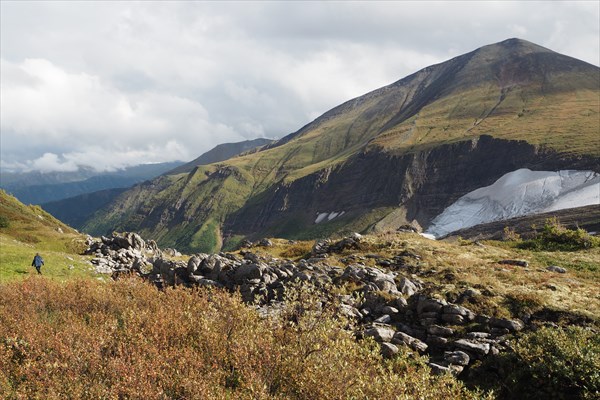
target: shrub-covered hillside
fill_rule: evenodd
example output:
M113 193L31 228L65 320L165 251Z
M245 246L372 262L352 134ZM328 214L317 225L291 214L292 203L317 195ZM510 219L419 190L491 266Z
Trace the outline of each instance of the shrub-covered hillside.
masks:
M0 397L52 399L76 398L213 399L300 399L399 398L404 399L479 398L450 376L432 376L421 358L406 351L392 360L383 361L373 341L359 343L343 328L346 321L334 315L333 308L316 307L315 297L289 302L287 309L277 317L262 319L235 296L219 291L172 289L160 292L150 285L134 278L109 284L79 280L61 284L43 278L33 277L26 280L0 285Z
M535 236L523 239L510 228L504 230L504 241L432 241L408 230L314 241L271 239L242 243L241 249L217 254L182 255L172 249L163 249L133 233L117 233L82 244L82 237L36 207L25 206L6 196L1 197L0 298L0 398L19 399L107 398L188 399L232 398L265 399L493 398L506 399L598 398L600 394L600 241L586 231L565 229L557 220L548 220ZM40 250L48 262L40 278L29 265L33 254ZM106 279L88 279L102 274Z

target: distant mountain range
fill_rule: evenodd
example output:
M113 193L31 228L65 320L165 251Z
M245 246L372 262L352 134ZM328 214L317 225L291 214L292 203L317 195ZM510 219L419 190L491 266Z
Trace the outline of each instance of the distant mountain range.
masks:
M13 195L26 204L42 204L96 191L117 188L127 188L135 184L158 176L183 164L181 161L164 163L148 164L129 167L112 172L97 172L93 170L81 168L77 171L71 172L50 172L46 173L36 171L24 173L2 173L0 181L0 187Z
M93 233L121 230L136 231L166 246L189 251L210 251L235 246L241 239L274 236L290 238L317 238L354 231L389 230L408 223L426 229L436 217L465 194L492 184L504 175L522 168L538 171L577 170L599 172L600 140L599 128L600 90L600 68L520 39L508 39L423 69L394 83L348 101L280 140L248 154L215 164L177 171L141 184L121 194L84 224L83 228Z
M210 164L223 161L240 154L274 142L274 140L258 138L257 139L244 141L235 143L226 143L220 144L192 161L178 167L168 172L169 175L191 172L196 166Z
M181 162L161 164L155 164L153 169L146 166L133 167L122 172L125 176L102 176L90 178L81 182L67 183L59 185L43 185L30 187L26 190L21 190L26 199L28 193L35 193L38 197L46 191L64 196L75 191L84 191L76 195L41 204L45 210L69 225L79 229L96 211L115 200L119 195L135 184L163 174L169 175L192 171L197 166L222 161L239 154L273 142L267 139L256 139L233 143L220 144L189 163L183 164ZM102 182L106 188L102 190L97 189L102 186Z

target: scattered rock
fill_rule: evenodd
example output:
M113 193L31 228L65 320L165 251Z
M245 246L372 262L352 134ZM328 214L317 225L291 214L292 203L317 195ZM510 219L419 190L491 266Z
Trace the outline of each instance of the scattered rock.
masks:
M419 280L418 276L425 276L431 269L414 267L422 264L420 256L407 250L392 258L382 258L377 254L351 254L341 259L342 266L333 265L328 254L357 246L364 240L360 235L353 235L336 242L325 240L315 242L311 258L293 262L242 249L238 255L229 253L209 254L195 254L186 262L168 259L162 256L172 251L161 251L154 241L145 241L134 233L114 234L96 241L88 237L88 254L93 254L92 265L98 272L111 275L115 279L121 274L134 273L144 277L161 288L171 285L218 287L240 292L243 302L256 302L259 314L265 316L282 305L288 283L299 282L312 285L319 290L330 285L351 288L352 294L341 290L335 295L340 302L339 313L347 318L346 329L352 329L358 337L372 337L380 344L382 355L387 358L395 356L401 344L421 353L429 353L432 358L431 367L441 372L457 374L472 361L508 349L499 336L524 329L528 317L520 315L521 320L492 318L476 314L468 308L439 298L432 297L431 286ZM487 288L468 288L461 293L447 298L457 303L468 304L465 300L474 302L473 297L492 295ZM272 242L264 238L255 246L271 246ZM521 260L503 260L505 264L522 265ZM381 268L364 265L377 263ZM477 325L466 325L473 320ZM403 271L400 266L409 263ZM460 329L452 325L465 325Z
M420 296L417 305L417 314L421 314L429 312L433 312L437 313L441 311L444 306L448 304L446 301L433 298L427 298L424 296Z
M398 227L397 230L398 232L409 233L419 233L420 231L418 228L408 224L406 224Z
M374 322L379 323L387 324L391 322L391 318L389 315L385 314L380 317L374 320Z
M403 278L402 277L398 286L398 290L403 294L409 297L416 293L419 290L416 284L404 277Z
M511 265L513 265L527 268L529 264L527 261L523 260L518 260L506 259L504 260L498 261L498 264Z
M447 352L444 353L444 361L449 364L459 365L464 366L468 365L470 361L470 358L468 354L462 351L458 350L457 351Z
M422 341L403 332L398 331L393 335L392 343L397 344L404 344L415 350L422 352L426 352L428 345Z
M449 367L438 364L431 362L427 364L431 369L433 374L438 375L442 375L448 373L450 373L450 369Z
M554 272L563 274L567 272L567 271L565 268L553 265L549 266L546 269L551 272Z
M265 247L271 247L273 246L273 242L270 240L266 238L262 238L257 244L258 246Z
M454 334L454 330L450 328L437 325L431 325L427 327L427 332L432 335L440 336L444 337L451 336Z
M327 239L326 240L322 240L316 241L314 245L313 246L311 253L312 256L316 256L324 254L327 254L329 251L331 241Z

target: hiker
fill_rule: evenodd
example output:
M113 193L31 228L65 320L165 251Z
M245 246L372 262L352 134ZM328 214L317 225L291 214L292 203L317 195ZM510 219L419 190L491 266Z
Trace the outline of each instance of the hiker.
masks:
M35 267L39 275L40 273L41 275L41 266L44 265L44 262L42 258L39 253L36 253L31 265Z

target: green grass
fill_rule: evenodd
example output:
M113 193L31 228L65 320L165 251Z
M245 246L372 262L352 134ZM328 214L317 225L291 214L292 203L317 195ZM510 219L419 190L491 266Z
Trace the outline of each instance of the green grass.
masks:
M40 253L45 261L42 271L43 274L56 279L64 279L76 277L90 277L94 275L88 262L89 257L80 256L85 247L83 236L53 217L38 206L26 206L13 197L0 190L0 215L6 223L0 229L0 281L6 281L21 278L38 272L31 265L32 260L36 253Z
M45 242L33 244L24 243L6 235L0 234L0 282L4 282L23 278L37 273L36 269L31 266L32 260L36 253L40 253L44 260L44 265L41 269L43 275L52 278L62 280L83 277L87 278L97 276L89 263L89 257L79 255L72 252L59 251L50 249L61 246L57 243L51 243Z

